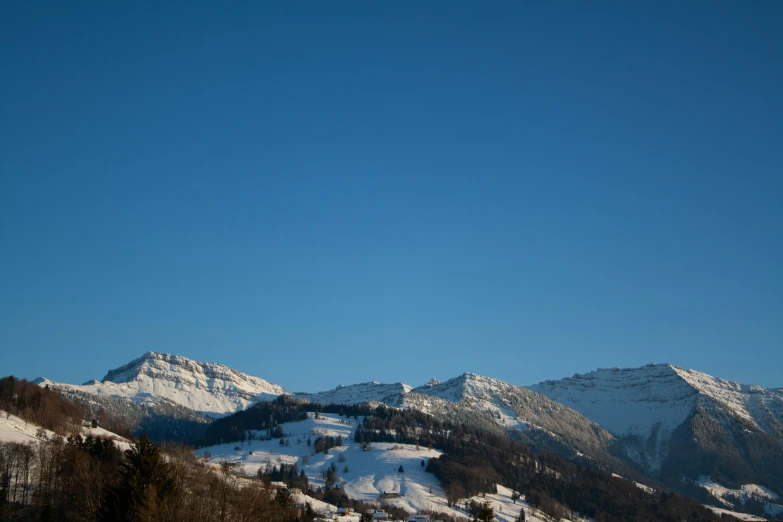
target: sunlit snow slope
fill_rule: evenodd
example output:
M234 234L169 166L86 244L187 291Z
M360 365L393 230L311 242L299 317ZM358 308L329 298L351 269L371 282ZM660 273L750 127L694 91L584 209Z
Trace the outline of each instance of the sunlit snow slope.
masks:
M218 363L205 363L193 361L184 357L154 352L148 352L141 357L107 373L102 381L93 380L82 385L55 383L42 379L36 381L42 385L70 388L91 394L130 399L139 403L164 398L206 415L220 416L241 410L259 401L272 399L286 392L283 388L257 377L250 376Z
M443 452L407 444L387 443L372 443L368 452L354 441L355 429L362 420L330 414L321 414L317 420L314 416L302 421L281 424L288 446L280 446L280 439L254 440L242 443L230 443L201 448L197 452L198 456L210 455L209 461L214 464L225 461L237 464L242 473L254 475L260 470L283 463L294 464L304 470L312 487L324 486L323 473L332 463L336 464L339 477L338 482L350 498L371 502L382 502L398 506L414 514L427 509L445 513L455 518L469 516L465 512L449 507L438 479L421 465L430 458L437 457ZM527 511L527 521L547 520L521 500L513 503L510 490L499 485L497 494L487 496L496 511L496 519L500 522L513 522L524 505ZM306 444L308 438L315 439L318 435L340 437L344 445L330 449L328 454L314 452L313 447ZM263 436L264 432L255 431L256 436Z

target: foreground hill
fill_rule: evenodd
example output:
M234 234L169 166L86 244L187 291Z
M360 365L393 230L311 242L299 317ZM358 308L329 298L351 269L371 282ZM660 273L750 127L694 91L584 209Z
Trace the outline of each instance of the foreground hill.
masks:
M311 414L301 421L283 423L279 425L285 437L266 439L264 430L249 430L254 438L239 443L233 442L200 448L196 453L200 456L209 455L211 462L227 461L241 468L244 473L253 476L269 468L283 464L295 465L307 475L310 488L324 488L327 484L324 472L334 462L336 475L333 485L339 485L350 498L368 502L377 502L385 492L390 496L384 501L413 513L423 510L446 506L445 494L436 478L430 473L426 473L420 462L442 455L441 451L406 444L384 443L372 443L370 451L364 451L361 444L354 442L355 432L361 420L335 414L322 413L316 418ZM314 442L319 437L340 437L340 445L317 453ZM403 472L397 471L403 466Z
M208 430L210 445L199 450L199 454L211 460L228 461L232 468L305 490L315 488L315 496L339 505L351 497L367 502L379 502L409 511L433 510L446 517L474 518L476 511L470 500L481 501L485 495L502 503L495 508L501 520L513 520L523 505L540 510L559 519L626 520L629 513L638 513L638 520L702 520L713 515L693 500L641 486L612 474L588 459L567 462L554 454L534 455L525 444L510 439L502 429L490 430L453 420L443 420L414 408L364 404L352 405L323 405L281 396L273 402L261 402L246 410L215 421ZM411 394L448 405L456 404L440 398ZM513 488L523 495L522 500L508 488Z
M281 466L296 466L293 476L298 477L297 472L306 474L309 488L320 489L328 487L339 487L348 498L359 500L368 504L398 507L410 513L438 513L456 519L472 519L472 514L464 508L472 501L478 503L488 500L493 509L498 522L515 522L521 509L525 510L528 521L547 521L551 519L523 498L516 499L511 489L497 484L494 492L460 499L455 503L451 502L437 477L426 468L429 461L443 456L443 451L419 445L399 442L373 442L368 445L356 442L356 430L361 429L364 417L322 413L317 416L311 412L303 420L283 423L277 426L284 435L279 438L266 438L266 430L248 430L251 437L242 442L232 442L203 447L196 454L212 463L229 462L234 469L251 476L267 473L280 480L275 474ZM317 450L314 442L320 437L339 439L339 446L330 447L326 452ZM583 520L580 516L573 515L562 520ZM231 422L230 417L217 422Z

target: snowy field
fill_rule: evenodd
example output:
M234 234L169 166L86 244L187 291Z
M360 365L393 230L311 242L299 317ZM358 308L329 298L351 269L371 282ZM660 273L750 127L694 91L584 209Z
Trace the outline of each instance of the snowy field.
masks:
M340 484L350 498L367 502L378 502L384 493L395 496L382 501L402 508L411 513L423 511L440 511L455 517L469 517L465 512L448 507L443 489L435 476L425 471L422 461L439 456L442 452L412 445L391 443L372 443L370 451L365 451L352 439L360 420L332 414L322 414L320 419L311 418L298 422L281 424L288 446L281 446L279 438L266 441L253 440L243 443L228 443L197 449L197 457L208 451L212 463L226 462L241 463L239 469L249 475L254 475L261 469L282 463L295 464L307 474L311 487L324 486L322 474L333 462L337 467ZM520 510L524 505L528 521L548 520L520 500L514 503L511 490L498 485L498 493L485 497L493 504L498 522L513 522L518 516ZM342 438L343 446L331 448L328 454L314 452L313 447L305 444L309 436L313 441L319 435ZM313 508L335 510L313 504ZM485 501L483 497L474 497L477 502ZM302 464L305 456L308 463ZM405 472L398 471L401 465Z

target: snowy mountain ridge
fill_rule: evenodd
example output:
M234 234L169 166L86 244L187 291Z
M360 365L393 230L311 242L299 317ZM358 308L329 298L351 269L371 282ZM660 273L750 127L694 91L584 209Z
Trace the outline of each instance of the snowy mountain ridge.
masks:
M624 368L601 369L585 374L577 374L572 377L554 381L545 381L529 388L579 411L608 429L617 435L637 435L649 437L654 430L659 439L670 433L686 420L700 399L708 398L723 405L731 412L749 421L763 431L769 431L774 425L783 423L783 394L780 390L768 389L755 385L745 385L722 379L694 370L687 370L671 364L652 364L637 368Z
M694 370L687 370L676 366L670 365L673 370L686 382L700 393L726 406L734 413L753 423L763 431L768 433L783 424L783 392L779 389L769 389L756 385L746 385L714 377L702 372Z
M459 376L437 384L432 382L411 390L404 398L403 406L417 409L445 419L468 423L486 429L493 429L504 432L515 438L544 450L555 451L570 448L571 454L587 454L593 458L618 465L619 461L609 451L615 438L603 427L574 410L539 393L492 378L472 373L464 373Z
M424 385L414 388L403 383L385 384L370 382L347 386L341 385L330 391L312 394L300 393L294 397L324 404L339 404L382 403L388 406L416 409L442 419L456 420L495 431L514 430L515 436L532 443L547 438L550 445L554 439L559 444L570 445L582 452L593 454L600 452L608 453L607 448L613 438L610 433L575 411L535 392L492 378L472 373L465 373L442 383L434 378Z
M584 453L605 452L612 437L606 430L576 412L541 395L499 380L466 372L460 376L441 383L436 378L416 388L403 383L389 384L374 382L338 386L334 389L317 393L303 393L289 394L299 399L326 404L382 403L389 406L418 409L442 418L456 419L499 432L512 428L523 440L561 447L570 446ZM58 389L64 394L87 394L87 399L105 397L151 406L171 402L202 414L214 417L230 414L248 407L261 400L270 400L288 392L281 387L259 378L247 375L217 363L201 363L183 357L149 351L141 357L108 372L102 381L91 381L82 385L70 385L39 379L37 383Z
M41 378L36 380L37 384L58 387L95 395L129 399L137 403L147 403L166 399L208 416L222 416L245 408L261 400L269 400L287 392L281 387L263 379L245 374L218 363L202 363L184 357L154 352L148 352L129 363L108 372L102 381L93 380L80 385L57 383Z
M601 369L582 375L578 374L558 381L546 381L529 388L574 409L603 426L617 436L632 435L647 439L654 436L657 445L656 452L660 452L660 444L671 436L672 432L687 419L696 404L698 393L666 365L654 365L636 369Z
M513 428L524 431L530 427L528 417L533 411L525 411L526 415L520 416L520 411L515 409L511 397L516 393L528 394L529 391L496 379L467 372L459 376L448 380L442 383L434 380L420 387L413 389L411 393L440 399L450 403L460 403L475 410L489 412L496 422L504 428ZM415 402L409 399L406 403L419 409L433 410L434 404L423 405L421 400ZM548 403L546 410L550 411Z
M293 394L294 397L312 402L324 404L354 404L378 402L397 407L401 402L403 397L413 388L405 383L382 384L374 381L345 386L341 384L332 390L315 393L306 393L302 392Z
M651 364L639 368L603 369L555 381L545 381L529 388L585 415L625 441L628 457L650 472L671 474L686 455L690 455L694 470L710 465L711 459L725 460L727 453L717 457L720 451L729 450L737 457L737 469L746 474L757 466L747 458L756 461L760 458L741 449L746 444L757 445L761 439L770 448L783 446L783 395L780 390L740 384L693 370L687 370L671 364ZM718 449L709 449L719 437L726 442ZM747 442L737 443L742 438L748 438Z
M378 402L393 406L404 406L410 394L431 396L453 403L468 403L508 421L516 417L507 396L527 390L543 395L582 414L618 436L632 435L647 439L653 436L659 445L690 416L697 404L709 409L718 404L766 432L773 432L783 427L783 390L735 383L693 370L688 370L669 364L650 364L639 368L619 368L603 369L555 381L547 381L525 388L473 373L466 373L443 382L433 379L426 384L415 388L403 383L368 382L338 386L331 390L314 393L300 392L291 395L310 402L351 404ZM63 384L41 379L37 382L97 395L129 398L138 404L163 398L207 415L220 416L243 409L260 400L269 400L288 393L283 387L219 364L194 361L185 357L148 351L140 357L107 373L101 381L93 380L80 385Z

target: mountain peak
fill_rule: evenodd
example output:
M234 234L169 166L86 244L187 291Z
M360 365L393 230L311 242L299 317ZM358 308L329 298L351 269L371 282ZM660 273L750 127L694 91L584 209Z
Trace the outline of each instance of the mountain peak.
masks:
M109 371L103 378L101 382L125 383L138 380L144 376L152 378L166 378L174 374L189 374L195 377L211 379L217 379L240 383L248 382L253 383L269 384L265 380L245 374L219 363L203 362L192 360L186 357L150 351L124 365ZM283 393L281 387L278 394Z
M316 393L295 393L294 396L311 402L326 404L355 404L377 402L393 405L399 404L403 396L411 390L411 386L400 382L389 384L373 381L349 385L340 385L332 390Z
M109 371L101 381L89 381L80 386L64 385L86 393L128 398L136 402L145 402L161 399L167 399L207 415L224 415L247 407L260 400L269 400L287 392L283 388L257 377L250 376L221 364L199 362L180 356L150 351L126 364Z
M451 402L459 402L464 399L477 398L484 398L490 396L495 388L502 388L509 385L496 379L479 375L471 372L465 372L465 373L441 383L435 379L413 390L414 393L419 393L436 396Z
M144 364L155 360L161 360L168 354L164 354L156 352L148 351L141 356L119 367L109 370L102 380L104 382L114 382L116 383L132 381L137 375L143 371Z
M647 365L637 368L604 368L555 381L544 381L529 388L578 411L606 428L616 436L629 437L639 441L639 455L643 455L650 469L658 470L667 457L669 441L676 429L691 418L698 411L707 411L724 420L727 413L741 418L765 432L775 432L783 422L783 399L773 391L757 386L744 385L714 377L698 371L685 369L669 363Z

